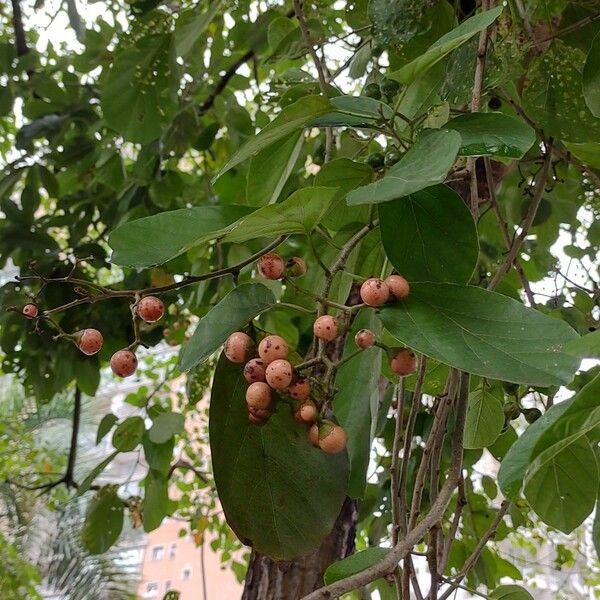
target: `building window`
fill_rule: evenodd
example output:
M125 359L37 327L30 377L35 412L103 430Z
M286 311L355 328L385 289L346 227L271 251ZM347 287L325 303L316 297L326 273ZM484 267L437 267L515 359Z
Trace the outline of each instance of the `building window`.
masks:
M169 557L170 559L174 559L176 555L176 543L172 543L170 547L169 553Z
M164 548L161 544L161 546L156 546L152 548L151 556L153 561L155 561L162 560L164 555Z
M150 582L146 584L146 588L144 593L144 597L148 597L147 598L156 596L158 593L159 588L159 584L156 582Z
M170 580L166 580L164 588L165 592L167 592L172 589L172 584Z
M192 574L192 570L190 566L185 566L182 572L182 579L185 581L191 579Z

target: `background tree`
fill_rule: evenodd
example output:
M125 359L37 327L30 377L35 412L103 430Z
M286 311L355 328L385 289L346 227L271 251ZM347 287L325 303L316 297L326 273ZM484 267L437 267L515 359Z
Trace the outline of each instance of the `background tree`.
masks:
M494 598L530 598L525 588L507 588L500 579L520 580L521 572L499 554L496 541L544 526L570 534L593 512L599 486L597 451L599 416L597 367L574 376L583 358L598 358L598 246L600 19L595 2L443 2L276 3L214 0L211 4L110 3L95 21L82 19L72 1L63 7L79 42L36 49L38 30L27 19L45 8L13 3L4 9L0 51L1 195L0 254L20 271L18 279L2 286L2 371L17 374L40 408L65 390L71 399L71 444L60 473L32 483L32 472L6 477L10 485L37 485L90 499L82 539L90 553L103 554L120 537L124 512L150 532L169 514L187 517L195 534L214 529L227 560L236 544L215 511L217 493L228 523L242 543L252 546L244 598L332 598L347 592L446 599L460 586ZM285 338L295 370L310 378L323 440L336 421L347 431L347 451L331 455L310 446L305 426L292 419L297 406L283 391L264 425L249 424L242 367L217 353L234 331L243 330L258 344L268 332ZM76 471L82 395L94 396L102 368L119 349L135 351L153 384L128 398L144 418L103 416L97 440L110 434L115 452L83 478ZM148 468L141 498L95 481L116 454L142 448ZM387 278L396 271L410 282L410 295L384 304L359 291L366 278ZM265 278L254 268L259 257L273 250L286 259L302 257L309 267L304 276L291 266L279 277ZM138 318L139 299L158 296L168 310L157 323ZM142 349L164 342L181 348L176 364L159 365ZM313 338L313 321L327 314L338 319L339 333L330 343ZM103 348L91 357L81 352L81 331L92 328L102 331ZM210 436L213 466L180 415ZM165 396L162 386L186 372L187 395ZM357 351L353 335L365 327L373 331L378 344ZM427 561L429 592L415 574L414 561ZM415 365L391 360L401 346L415 353ZM490 456L502 463L498 474L480 472ZM205 416L198 402L210 388L210 412ZM169 484L185 491L177 503L168 497ZM175 439L186 443L183 455L174 457ZM555 405L564 395L564 385L577 394Z

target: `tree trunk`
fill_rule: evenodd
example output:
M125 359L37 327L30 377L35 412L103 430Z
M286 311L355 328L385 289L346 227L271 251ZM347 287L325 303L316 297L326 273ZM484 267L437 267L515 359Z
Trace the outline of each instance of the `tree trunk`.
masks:
M247 573L242 600L298 600L323 585L323 574L330 564L354 552L356 523L358 514L355 500L347 498L332 530L318 550L312 554L292 561L277 561L253 551Z

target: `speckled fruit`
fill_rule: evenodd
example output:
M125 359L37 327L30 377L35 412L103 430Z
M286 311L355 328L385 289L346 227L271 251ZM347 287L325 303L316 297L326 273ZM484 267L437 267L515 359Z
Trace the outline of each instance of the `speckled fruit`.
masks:
M409 295L410 291L410 286L407 280L399 274L394 274L389 276L385 280L385 281L393 297L399 300L405 298Z
M293 367L286 359L278 359L268 364L265 370L265 377L266 381L272 389L282 390L289 387L293 378Z
M360 290L360 295L363 302L369 306L377 307L383 305L389 298L390 292L389 288L385 282L378 278L371 278L362 283Z
M306 424L314 423L316 420L318 415L318 411L315 405L312 401L308 400L300 405L294 414L296 421Z
M315 320L313 327L314 336L325 341L331 341L337 337L339 330L337 319L330 315L323 315Z
M355 342L358 347L363 349L371 348L375 344L376 338L374 332L368 329L360 329L355 336Z
M345 449L347 441L347 432L340 426L329 422L322 424L319 428L319 446L325 453L332 454L336 454L341 452Z
M266 365L262 359L252 358L254 359L249 360L244 367L243 374L248 383L252 383L261 381L265 382L265 369Z
M397 351L393 356L390 362L390 367L393 372L401 376L405 376L413 374L416 371L417 361L415 353L410 348L404 348Z
M81 352L87 355L94 355L100 350L103 344L103 337L99 330L89 328L78 332L75 335L76 342L78 347Z
M288 392L293 399L301 401L305 400L310 396L311 386L309 380L305 378L298 378L290 384L288 388Z
M276 280L281 278L285 270L285 263L282 257L275 253L267 253L259 258L257 262L257 267L260 274L267 279Z
M303 258L295 256L288 260L286 267L286 274L291 277L299 277L304 275L307 271L307 266L306 262Z
M249 422L252 424L256 425L260 425L265 424L268 418L268 415L263 417L260 414L249 412L248 417Z
M152 296L144 296L138 303L136 307L136 311L139 317L144 321L148 323L153 323L159 320L163 316L165 309L163 302L158 297Z
M268 335L259 344L258 349L258 353L261 359L267 364L279 359L283 359L287 358L289 351L289 347L286 341L282 337L275 335Z
M313 424L309 429L308 434L309 440L312 445L317 448L319 448L319 428L317 424Z
M224 352L229 361L236 363L242 363L246 361L250 355L253 344L252 339L246 333L237 331L231 334L225 343L224 348Z
M38 308L35 304L31 303L24 305L22 309L22 314L29 318L35 318L38 314Z
M255 411L258 410L264 410L268 409L272 401L272 394L271 389L265 382L254 382L247 388L245 397L249 410Z
M110 365L113 372L116 375L120 377L127 377L134 374L138 365L138 360L134 352L128 349L122 349L113 354L110 360Z

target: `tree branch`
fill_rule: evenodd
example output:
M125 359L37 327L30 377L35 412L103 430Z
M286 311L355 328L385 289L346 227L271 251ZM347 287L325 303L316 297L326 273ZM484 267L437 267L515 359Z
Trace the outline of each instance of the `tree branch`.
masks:
M22 19L22 15L20 3L20 0L11 0L12 10L12 20L14 31L16 53L18 57L28 53L29 51Z

